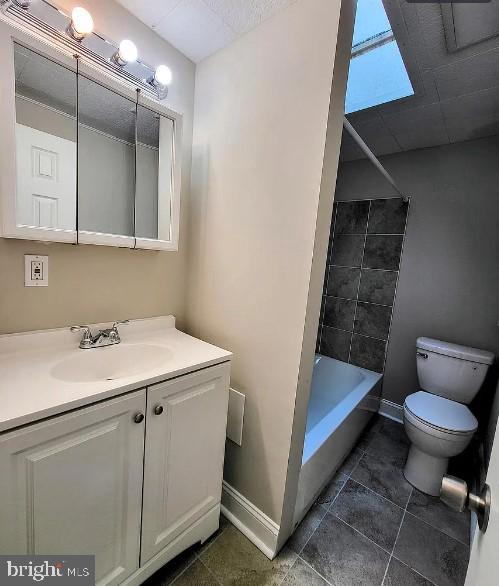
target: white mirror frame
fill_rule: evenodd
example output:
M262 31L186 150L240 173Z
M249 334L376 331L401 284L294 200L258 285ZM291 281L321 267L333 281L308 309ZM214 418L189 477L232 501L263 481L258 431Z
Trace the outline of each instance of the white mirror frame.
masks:
M183 115L142 94L139 95L138 103L173 121L172 165L169 240L164 240L106 234L81 230L71 230L23 226L18 226L16 218L16 198L17 182L15 122L16 118L15 97L14 43L18 43L60 64L76 73L76 61L72 52L66 47L57 45L51 40L41 38L8 23L0 21L0 79L2 87L0 98L0 135L2 139L2 147L0 151L0 237L42 241L100 245L142 249L178 251L180 212L182 132ZM78 68L81 74L136 103L137 99L136 87L125 79L121 78L118 72L111 74L87 60L82 56L79 61Z

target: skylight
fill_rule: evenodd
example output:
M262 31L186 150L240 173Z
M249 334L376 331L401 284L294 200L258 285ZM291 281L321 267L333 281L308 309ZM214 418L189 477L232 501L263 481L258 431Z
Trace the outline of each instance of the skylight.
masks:
M350 113L412 95L414 92L384 8L382 0L358 0L353 38L352 51L349 71L345 109L346 113Z

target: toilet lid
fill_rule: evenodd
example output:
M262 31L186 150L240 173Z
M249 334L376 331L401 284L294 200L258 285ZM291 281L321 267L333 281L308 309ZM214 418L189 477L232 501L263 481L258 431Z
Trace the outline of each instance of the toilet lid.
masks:
M445 430L456 432L471 432L476 430L478 426L477 420L468 407L457 402L435 395L423 391L419 391L407 397L405 401L405 406L413 415L435 427Z

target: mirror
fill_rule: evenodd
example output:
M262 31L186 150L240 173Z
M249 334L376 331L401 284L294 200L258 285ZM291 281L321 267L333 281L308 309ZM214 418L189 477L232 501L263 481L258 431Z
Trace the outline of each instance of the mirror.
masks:
M134 237L135 177L135 131L136 103L85 77L80 75L78 81L78 224L79 230L104 234L127 236Z
M9 161L8 170L9 194L15 192L15 198L0 199L1 233L6 237L87 244L95 244L161 250L177 250L180 207L180 148L183 117L120 78L121 71L117 71L115 77L105 74L72 54L64 54L54 48L44 47L17 35L12 42L12 53L7 56L0 54L0 70L7 72L14 61L15 80L6 87L9 99L0 101L0 115L10 122L13 114L10 104L15 104L15 125L6 128L4 142Z
M16 199L16 225L59 230L76 230L76 169L77 135L76 107L77 85L76 74L63 66L16 43L14 47L16 167L17 182Z
M143 106L139 105L137 109L136 180L136 237L141 238L165 240L171 240L171 212L173 177L173 121Z

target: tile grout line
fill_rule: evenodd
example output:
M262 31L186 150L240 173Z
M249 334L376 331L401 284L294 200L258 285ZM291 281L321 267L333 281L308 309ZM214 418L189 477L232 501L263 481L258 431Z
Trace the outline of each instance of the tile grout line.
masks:
M428 582L433 586L440 586L432 580L425 576L420 572L411 567L410 565L403 561L398 558L397 556L393 555L392 558L396 560L400 563L405 566Z
M170 586L173 586L179 579L195 562L200 561L198 557L194 555L193 559L189 562L175 578L170 582Z
M221 536L226 530L227 528L227 524L210 542L210 543L205 546L202 551L203 552L199 552L195 551L194 554L195 558L201 560L201 556L212 547L212 546Z
M390 555L390 552L386 549L378 544L374 540L367 536L359 530L348 523L342 519L334 513L330 512L327 513L329 514L342 523L348 527L367 540L374 545L379 549L384 552Z
M299 555L297 555L297 559L298 559L308 567L316 574L322 579L330 586L332 586L330 582L323 576L305 560Z
M217 578L206 565L201 559L201 555L205 553L219 538L223 534L227 528L227 526L220 531L218 535L212 539L210 543L205 547L201 553L194 551L193 559L189 561L189 562L182 570L174 579L170 584L170 586L173 586L176 581L198 560L210 573L215 578L216 582L220 584L219 580Z
M353 478L349 479L361 486L365 489L369 491L382 499L387 502L395 506L399 509L403 511L406 510L402 507L393 501L386 497L380 494L376 491L365 485L357 480Z
M383 372L384 372L386 365L388 354L388 350L391 332L395 310L395 302L396 304L397 291L400 279L400 275L403 258L404 247L405 243L406 235L411 204L411 200L410 197L407 204L406 217L405 216L404 230L402 236L402 240L398 266L397 271L396 269L397 275L395 285L394 294L392 302L390 319L385 348L385 353L383 365Z
M365 267L364 269L365 271L388 272L398 272L398 269L387 269L377 268ZM359 266L343 265L333 264L329 264L328 267L343 268L357 269L361 268ZM357 235L362 236L362 233ZM402 234L398 236L403 236Z
M386 567L384 576L382 581L381 586L384 586L384 584L393 555L400 535L401 529L405 519L408 505L412 496L414 489L412 486L405 506L404 511L399 527L389 559Z
M331 502L328 507L326 507L320 503L319 506L324 509L324 514L321 518L318 525L312 532L303 545L300 550L297 554L300 558L300 555L303 551L310 540L316 532L322 522L333 505L346 484L349 478L349 476L342 474L346 477L340 489ZM336 471L335 475L339 473Z
M443 534L450 539L451 539L470 549L469 547L469 543L468 542L464 542L449 534L435 526L431 523L422 518L415 514L409 511L407 511L407 513L419 521L430 527L436 531Z
M217 584L221 586L222 584L223 583L219 580L217 575L203 562L201 558L198 558L198 560L201 564L213 578Z
M323 282L323 289L321 299L321 313L319 323L319 329L320 331L318 349L319 347L319 353L321 353L322 340L324 323L325 305L324 306L324 314L322 311L322 298L325 292L327 298L327 294L329 282L329 278L330 262L332 254L333 244L336 227L336 223L338 210L338 206L334 207L334 199L333 204L332 217L330 226L326 263L325 272L325 285ZM329 246L331 243L331 249Z
M358 300L358 302L361 303L368 305L372 305L380 307L385 307L389 308L393 306L392 305L372 302L370 301ZM344 301L357 301L357 299L356 299L349 297L343 297L335 295L326 295L328 294L322 296L327 297L325 298L330 297L336 299L338 299ZM396 271L391 271L394 272L398 272ZM330 326L333 327L335 326ZM339 329L341 328L336 328Z
M370 198L364 236L361 260L360 265L359 280L356 293L355 306L352 327L352 334L350 338L350 342L348 356L348 363L351 363L351 355L354 333L355 335L355 322L357 313L358 301L362 276L363 263L365 254L369 222L372 202Z
M354 334L361 337L372 339L380 341L387 342L387 339L379 338L378 338L364 334L358 333L353 331L347 330L342 329L335 326L330 326L325 324L321 327L324 328L328 328L333 329L344 332L350 334ZM352 300L350 301L354 301L356 300ZM365 302L361 302L359 303L363 303ZM385 307L389 307L391 306L387 306Z

